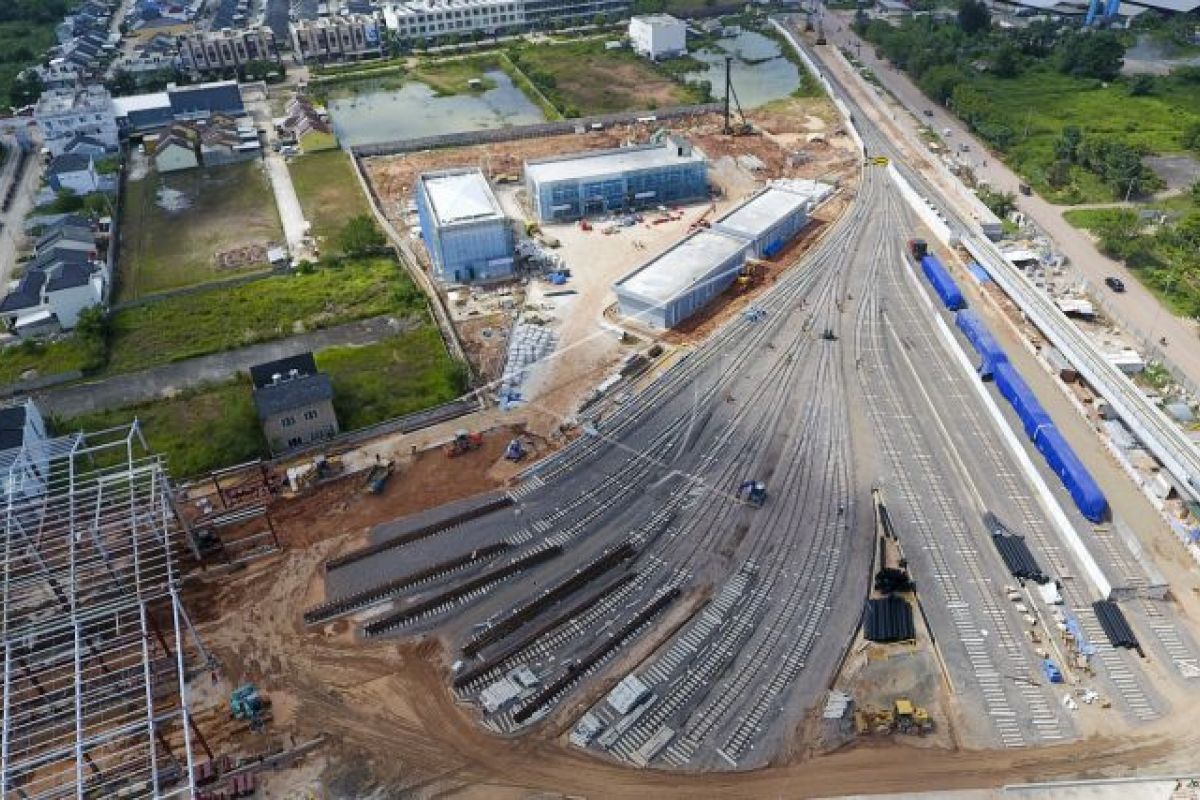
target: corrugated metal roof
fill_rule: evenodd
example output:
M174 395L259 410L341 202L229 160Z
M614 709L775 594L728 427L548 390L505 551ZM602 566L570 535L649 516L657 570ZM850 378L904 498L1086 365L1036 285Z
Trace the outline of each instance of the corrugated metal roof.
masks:
M422 174L421 178L438 224L442 226L492 219L502 219L504 215L490 187L479 169Z
M712 223L729 232L753 238L760 236L780 221L805 208L808 202L808 198L799 194L771 187L767 187L749 200Z
M742 239L705 229L690 236L617 282L617 286L648 300L662 304L667 302L695 284L713 270L746 249L748 243Z
M539 184L566 180L584 180L675 165L705 162L703 154L693 148L686 148L687 155L679 155L678 146L669 141L663 145L647 145L576 154L553 159L525 162L525 174Z

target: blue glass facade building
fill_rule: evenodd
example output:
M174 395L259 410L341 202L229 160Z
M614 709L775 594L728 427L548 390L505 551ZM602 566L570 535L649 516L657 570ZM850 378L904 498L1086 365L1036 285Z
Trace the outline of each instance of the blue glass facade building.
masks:
M505 279L512 275L514 260L514 236L511 222L504 215L482 172L477 168L465 168L421 174L417 185L416 200L422 235L432 263L434 277L444 283L464 283Z

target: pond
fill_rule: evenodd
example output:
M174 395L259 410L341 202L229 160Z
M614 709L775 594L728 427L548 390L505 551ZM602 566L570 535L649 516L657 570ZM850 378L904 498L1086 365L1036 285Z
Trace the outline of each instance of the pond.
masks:
M494 88L474 93L439 97L428 85L415 82L406 83L399 89L367 89L348 96L330 99L327 104L338 139L343 144L353 146L546 121L541 110L520 91L503 71L491 70L483 74L495 84Z
M716 49L697 50L688 54L708 65L706 70L687 74L685 78L690 81L706 80L711 83L714 97L721 100L725 93L725 54L733 56L731 74L734 93L744 109L756 108L776 99L786 97L800 85L800 75L797 66L783 56L780 47L774 40L754 31L744 31L736 36L717 39Z

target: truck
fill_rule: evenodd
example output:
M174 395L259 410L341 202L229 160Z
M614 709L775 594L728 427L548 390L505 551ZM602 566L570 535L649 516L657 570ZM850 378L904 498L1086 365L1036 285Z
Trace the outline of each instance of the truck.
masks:
M1047 681L1051 683L1064 683L1063 674L1051 659L1045 658L1042 663L1043 673Z

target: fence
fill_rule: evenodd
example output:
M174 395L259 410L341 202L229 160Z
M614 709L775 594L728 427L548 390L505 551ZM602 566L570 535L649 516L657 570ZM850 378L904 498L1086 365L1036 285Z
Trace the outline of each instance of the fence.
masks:
M400 154L426 150L511 141L533 138L570 134L580 128L587 129L596 123L605 126L630 123L651 117L658 121L677 119L717 112L724 108L720 103L704 104L583 117L569 120L447 134L351 147L351 153L357 158L361 158Z

